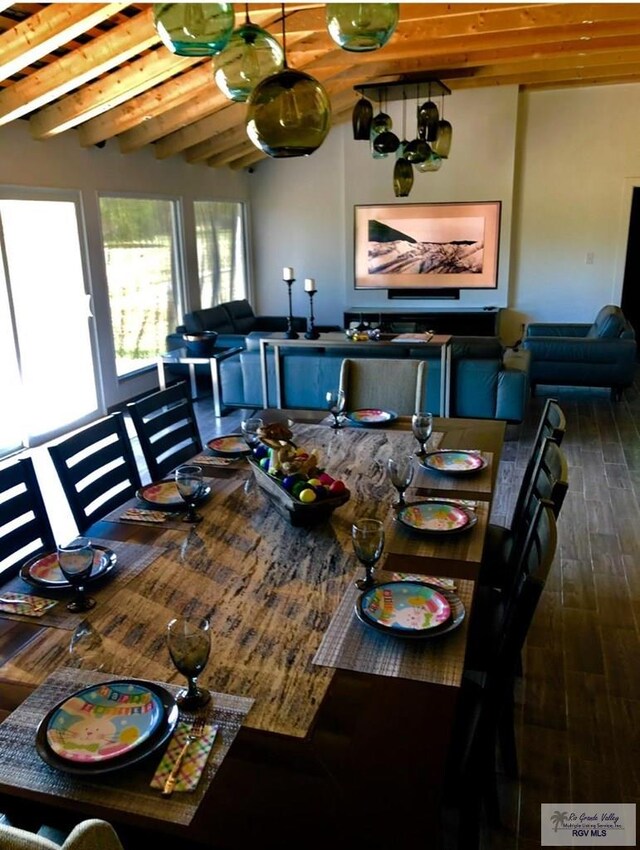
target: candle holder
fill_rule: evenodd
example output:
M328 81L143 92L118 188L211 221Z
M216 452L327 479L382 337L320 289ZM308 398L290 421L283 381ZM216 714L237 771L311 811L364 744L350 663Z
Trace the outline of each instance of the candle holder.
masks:
M317 291L316 289L306 291L309 296L310 306L310 316L308 321L307 332L303 335L307 339L318 339L320 335L318 331L315 328L314 323L313 302L313 298Z
M285 338L290 339L297 339L299 335L293 328L292 298L291 288L296 278L282 278L287 285L288 289L288 306L287 329L285 334Z

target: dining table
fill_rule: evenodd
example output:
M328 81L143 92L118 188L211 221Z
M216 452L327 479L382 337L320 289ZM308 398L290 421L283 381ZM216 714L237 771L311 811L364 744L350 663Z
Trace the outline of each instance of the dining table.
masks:
M90 590L97 603L89 613L71 618L54 609L37 618L0 613L0 710L7 714L0 726L0 810L38 806L44 820L58 811L101 817L122 828L179 837L182 846L239 847L252 840L273 847L305 847L414 841L438 848L443 825L439 816L462 681L468 629L505 433L504 421L435 418L429 448L480 452L486 463L478 475L448 476L419 467L405 498L410 503L442 497L465 505L475 520L467 531L451 535L423 534L398 523L385 464L391 455L417 451L408 416L383 426L332 428L321 411L271 411L289 420L296 447L317 455L318 465L348 488L349 498L320 523L295 527L277 510L245 457L221 458L205 451L199 457L210 493L198 507L202 522L187 525L178 511L157 522L124 520L127 508L146 506L135 499L89 529L90 538L120 554L113 576ZM66 688L111 678L131 678L163 683L173 692L185 681L172 665L166 646L166 624L175 616L206 618L210 623L211 655L198 683L213 692L213 702L230 723L214 768L194 793L169 802L148 786L156 764L136 764L122 788L114 778L65 776L40 761L33 745L37 717ZM461 614L458 627L430 640L405 640L376 632L353 613L359 594L354 582L364 574L351 546L351 526L363 515L384 522L386 544L375 574L377 583L414 577L454 589ZM70 654L71 635L82 619L99 637L104 664L97 672ZM23 581L22 592L37 592Z

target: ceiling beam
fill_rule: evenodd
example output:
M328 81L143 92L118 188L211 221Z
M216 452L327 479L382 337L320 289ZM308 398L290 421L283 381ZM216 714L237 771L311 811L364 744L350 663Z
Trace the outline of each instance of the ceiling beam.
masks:
M127 3L51 3L40 11L15 25L11 30L0 35L0 79L6 79L71 41L81 34L126 8Z
M153 25L152 10L148 9L125 23L121 24L90 42L14 83L0 92L0 126L23 116L80 87L159 42L159 38Z

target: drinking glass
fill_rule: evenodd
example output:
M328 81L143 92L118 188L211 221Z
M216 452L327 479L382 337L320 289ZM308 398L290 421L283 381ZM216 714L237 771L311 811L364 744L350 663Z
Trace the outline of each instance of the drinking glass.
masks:
M416 453L420 457L424 457L426 453L426 445L432 433L433 425L433 417L431 413L427 412L413 413L412 420L412 430L414 435L420 446L420 450Z
M241 426L241 430L246 443L252 451L260 444L260 438L258 435L258 430L262 428L264 424L263 420L257 417L253 417L242 421Z
M188 506L188 512L183 518L185 522L195 523L200 522L203 518L196 513L195 506L198 498L201 494L203 489L203 472L201 467L193 464L186 464L178 467L175 471L175 480L179 493Z
M398 493L398 498L395 504L396 509L399 509L405 505L404 495L405 491L412 481L414 476L413 456L410 454L389 458L387 462L387 470L389 478L392 484L396 489Z
M186 677L188 682L188 687L180 691L176 697L176 701L180 707L186 710L194 710L206 704L210 699L210 693L205 689L198 687L197 678L206 665L210 652L210 625L207 619L180 617L171 620L167 627L167 643L172 662L178 671Z
M106 648L101 636L87 619L83 619L78 625L72 634L69 646L70 659L69 666L82 669L89 669L98 671L114 669L114 663L112 655Z
M361 518L356 520L352 526L352 542L356 556L365 568L365 578L356 580L355 585L362 590L366 590L374 585L373 574L374 567L382 554L384 543L384 527L381 521L370 518Z
M326 392L326 399L329 411L330 411L334 418L334 422L330 427L334 429L338 429L342 427L341 421L345 410L345 396L343 390L335 390Z
M58 545L57 550L58 560L61 571L76 592L76 596L66 606L69 611L76 612L83 612L89 610L95 606L95 600L85 595L85 582L89 577L93 567L94 551L89 538L79 537L64 545Z

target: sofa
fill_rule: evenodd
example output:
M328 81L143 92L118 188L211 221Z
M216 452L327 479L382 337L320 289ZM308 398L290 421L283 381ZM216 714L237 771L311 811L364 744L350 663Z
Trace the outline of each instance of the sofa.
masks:
M450 416L460 417L500 419L519 423L524 417L530 394L529 379L529 352L505 349L496 337L453 337ZM283 406L294 409L326 409L326 391L339 385L341 361L346 357L409 357L428 360L425 400L427 408L436 415L440 413L440 381L441 367L440 352L437 347L398 348L391 356L388 345L377 350L370 346L358 350L358 344L345 338L345 346L324 349L320 338L317 347L280 347L283 394ZM253 332L247 336L243 350L220 362L222 403L227 407L263 407L259 339L265 334ZM267 355L270 406L276 406L276 382L273 352L270 348Z
M599 387L609 387L613 400L619 399L623 389L631 385L635 376L637 355L635 333L619 306L605 305L598 313L593 323L531 323L526 327L522 347L531 354L530 380L533 392L538 384Z
M285 332L287 328L287 316L256 316L252 307L246 298L223 303L214 307L197 310L184 315L183 323L176 328L175 332L167 337L167 348L170 350L184 346L184 334L202 334L208 332L218 333L215 342L216 348L244 347L246 336L253 332ZM298 332L306 331L306 319L301 317L293 317L293 329Z

